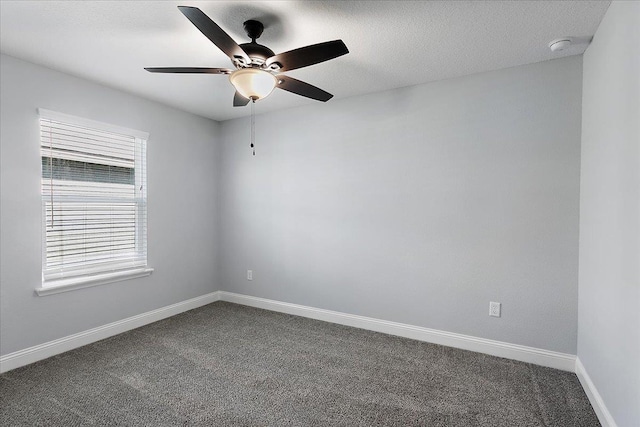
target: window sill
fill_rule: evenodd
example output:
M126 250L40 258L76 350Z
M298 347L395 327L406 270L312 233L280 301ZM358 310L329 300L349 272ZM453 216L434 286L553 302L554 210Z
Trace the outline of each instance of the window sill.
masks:
M132 269L98 274L93 275L54 280L48 282L42 286L35 289L37 296L45 296L85 288L111 283L147 276L153 272L153 268L145 267Z

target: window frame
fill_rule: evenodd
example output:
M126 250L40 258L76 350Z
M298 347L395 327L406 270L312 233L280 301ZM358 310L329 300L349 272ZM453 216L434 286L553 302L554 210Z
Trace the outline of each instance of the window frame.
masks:
M46 211L44 204L42 185L40 187L40 196L43 202L42 223L42 246L41 285L35 289L37 295L42 296L131 279L150 275L154 270L148 266L148 249L146 245L147 235L141 236L140 233L146 233L147 180L145 175L145 181L142 203L145 209L144 228L136 221L135 228L136 240L144 238L145 243L144 254L145 263L131 261L131 266L126 266L127 262L119 263L115 269L107 263L101 267L80 268L68 275L48 272L45 279L47 242L46 219ZM143 169L143 174L135 174L135 188L141 188L143 176L146 171L146 146L150 133L137 130L41 108L38 108L38 124L43 119L105 132L130 136L135 138L135 148L136 152L134 170ZM42 146L42 137L39 133L39 145ZM40 148L40 160L42 157L42 148ZM42 182L42 169L39 177ZM137 152L142 149L142 153Z

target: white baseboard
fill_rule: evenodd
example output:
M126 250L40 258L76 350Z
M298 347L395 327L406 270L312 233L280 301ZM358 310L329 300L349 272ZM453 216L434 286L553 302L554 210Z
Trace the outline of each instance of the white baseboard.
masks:
M369 330L413 339L515 360L572 372L575 372L575 355L568 354L503 342L421 327L405 324L327 310L222 291L219 291L220 300L270 310Z
M186 311L206 305L219 300L220 296L218 291L164 307L91 329L8 354L0 358L0 373L8 371L82 346L122 333L175 315Z
M487 354L573 372L576 370L576 359L573 355L443 331L383 320L305 306L222 291L218 291L95 328L8 354L0 358L0 373L4 372L92 343L201 306L221 300L240 304L364 329Z
M575 366L575 372L599 420L603 427L617 427L616 423L591 379L579 358L577 356Z
M573 355L443 331L383 320L266 299L222 291L217 291L208 294L147 312L105 325L18 351L0 357L0 374L4 372L131 330L220 300L329 322L418 340L525 362L567 371L575 372L603 427L617 427L616 423L580 360Z

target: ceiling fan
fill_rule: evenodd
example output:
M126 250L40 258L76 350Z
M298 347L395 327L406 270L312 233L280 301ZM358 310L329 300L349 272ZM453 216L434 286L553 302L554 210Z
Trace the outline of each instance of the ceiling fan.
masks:
M238 45L232 38L197 7L178 6L179 10L214 44L230 58L236 69L192 67L151 67L144 70L156 73L196 73L229 75L230 81L236 90L233 102L234 107L247 105L250 100L254 102L267 96L276 88L313 99L325 102L334 96L318 87L279 73L312 65L339 57L349 52L342 40L336 40L312 45L277 54L267 47L256 42L264 30L263 24L255 19L244 22L244 28L251 42Z

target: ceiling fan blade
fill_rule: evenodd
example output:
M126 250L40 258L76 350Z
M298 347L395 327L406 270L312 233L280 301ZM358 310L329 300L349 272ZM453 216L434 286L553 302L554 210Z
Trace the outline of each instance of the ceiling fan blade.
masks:
M251 101L247 98L243 97L240 93L236 91L234 97L233 102L233 106L236 107L240 107L245 106Z
M144 70L155 73L192 73L215 74L229 74L233 72L233 70L222 68L214 68L192 67L148 67Z
M178 6L179 10L213 43L228 56L233 60L236 58L241 58L247 63L251 63L250 59L244 50L223 30L205 14L199 8L186 6Z
M304 67L326 61L343 55L349 53L348 49L342 40L335 40L304 47L275 55L267 59L265 64L268 67L276 62L282 65L278 71L287 71Z
M276 76L278 82L277 87L286 91L320 101L325 102L332 98L333 95L319 88L299 80L283 75Z

